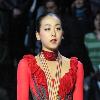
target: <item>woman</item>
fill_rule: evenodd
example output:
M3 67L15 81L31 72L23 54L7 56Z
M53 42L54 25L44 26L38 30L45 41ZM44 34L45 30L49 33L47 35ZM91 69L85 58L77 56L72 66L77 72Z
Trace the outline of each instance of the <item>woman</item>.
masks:
M85 37L85 44L89 53L89 56L93 66L93 68L95 72L92 76L88 77L88 80L85 81L85 86L84 84L85 88L83 89L85 89L85 93L83 93L87 95L85 97L89 100L99 100L100 98L100 94L99 96L100 92L100 89L98 84L100 80L100 76L98 76L100 73L99 69L100 71L100 11L97 11L95 16L93 20L93 27L94 27L93 31L86 34ZM90 98L87 98L88 97Z
M37 29L36 36L37 40L40 40L42 45L42 49L40 53L36 56L30 55L25 55L18 65L17 78L17 100L29 100L29 92L30 90L33 98L33 100L83 100L83 67L81 63L81 62L78 61L76 57L68 58L62 56L58 50L58 48L60 44L63 37L63 32L61 23L60 18L56 15L52 13L49 13L40 17L37 23Z
M96 71L94 72L97 72L99 68L100 64L100 13L99 9L96 13L95 17L93 21L93 24L94 28L93 32L87 33L85 36L85 44L89 52L89 56L92 62L94 70Z

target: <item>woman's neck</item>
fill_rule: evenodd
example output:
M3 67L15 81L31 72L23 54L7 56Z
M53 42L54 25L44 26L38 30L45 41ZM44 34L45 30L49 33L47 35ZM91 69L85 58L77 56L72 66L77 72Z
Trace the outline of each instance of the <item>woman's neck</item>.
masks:
M51 61L56 61L58 57L58 51L49 51L43 50L41 51L44 56L46 60Z
M43 47L42 50L50 52L54 52L59 50L57 49L48 49Z

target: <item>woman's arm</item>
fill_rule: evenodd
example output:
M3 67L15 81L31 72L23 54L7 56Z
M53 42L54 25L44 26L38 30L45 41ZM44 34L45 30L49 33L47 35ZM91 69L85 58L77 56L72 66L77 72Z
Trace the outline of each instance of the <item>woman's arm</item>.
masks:
M73 96L73 100L83 100L83 89L84 77L84 73L83 66L81 62L78 62L78 67L77 74L77 78L74 92Z
M29 79L30 74L29 76L29 71L28 64L26 60L22 59L19 63L18 65L17 74L17 100L29 100L29 81L30 77Z

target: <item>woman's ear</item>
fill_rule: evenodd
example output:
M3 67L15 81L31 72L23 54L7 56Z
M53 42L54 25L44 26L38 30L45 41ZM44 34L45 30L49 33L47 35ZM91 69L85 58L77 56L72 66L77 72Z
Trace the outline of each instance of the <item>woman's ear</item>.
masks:
M39 40L40 40L40 37L38 32L36 32L36 39Z

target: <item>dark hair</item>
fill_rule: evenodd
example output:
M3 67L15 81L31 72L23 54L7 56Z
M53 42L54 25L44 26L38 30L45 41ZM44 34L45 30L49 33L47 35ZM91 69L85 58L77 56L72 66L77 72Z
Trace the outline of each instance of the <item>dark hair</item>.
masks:
M95 19L97 15L100 14L100 10L97 10L95 15L94 17Z
M61 26L62 24L62 22L60 16L54 13L46 13L42 15L37 19L36 26L36 31L39 32L40 32L40 28L42 19L47 16L54 16L58 18L61 22Z
M100 14L100 10L97 10L95 14L95 15L92 16L92 31L96 30L95 29L94 20L95 20L97 15Z
M54 2L57 7L59 7L59 2L58 4L57 0L47 0L44 2L44 5L45 7L48 2Z

